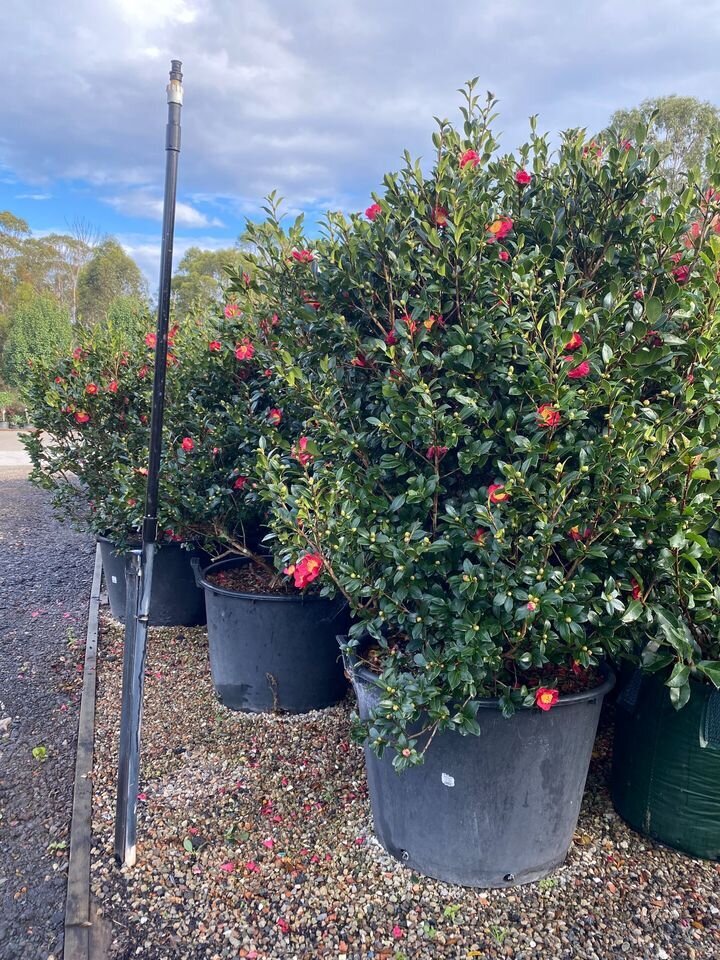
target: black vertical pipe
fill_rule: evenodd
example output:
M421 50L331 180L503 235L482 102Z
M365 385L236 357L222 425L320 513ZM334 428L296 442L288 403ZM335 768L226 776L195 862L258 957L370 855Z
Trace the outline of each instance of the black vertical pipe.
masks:
M168 99L168 121L166 129L166 166L159 292L150 439L150 449L143 529L143 545L157 542L157 510L164 410L171 283L178 161L179 157L181 133L180 121L182 102L182 81L181 62L174 59L171 63L170 82L167 89Z
M157 535L157 512L164 408L171 279L178 161L180 146L180 118L182 102L182 77L180 61L173 60L167 92L168 114L166 141L166 163L162 242L150 438L150 451L141 550L131 550L126 567L127 593L121 724L120 732L115 840L115 855L118 862L133 866L136 859L136 837L141 727L149 613Z

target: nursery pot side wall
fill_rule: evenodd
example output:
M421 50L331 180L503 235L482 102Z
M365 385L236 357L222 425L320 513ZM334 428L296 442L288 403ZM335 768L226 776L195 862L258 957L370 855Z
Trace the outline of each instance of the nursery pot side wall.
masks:
M602 685L586 693L562 697L552 710L519 709L511 719L503 717L496 700L483 700L477 717L481 730L480 736L464 736L452 731L438 733L427 751L424 764L399 773L393 768L391 750L380 759L367 745L364 750L376 836L388 853L415 871L442 881L473 887L505 887L539 880L564 861L575 831L603 698L615 681L609 674ZM349 673L358 699L360 716L365 719L381 697L372 672L348 660Z
M330 599L309 595L289 596L240 593L223 588L207 580L208 576L248 563L243 557L214 563L202 572L201 582L206 596L210 661L213 680L217 694L222 703L232 709L251 712L287 711L295 714L336 704L345 695L347 684L336 639L337 632L348 628L349 620L346 603L343 598Z

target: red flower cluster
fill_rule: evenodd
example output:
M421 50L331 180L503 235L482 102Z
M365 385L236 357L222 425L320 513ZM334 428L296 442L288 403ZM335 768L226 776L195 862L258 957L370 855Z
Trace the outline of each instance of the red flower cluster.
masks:
M210 352L219 352L222 348L221 342L217 340L209 341L208 348Z
M539 426L544 427L555 427L559 425L561 421L561 414L552 404L546 403L539 406L537 410L537 414Z
M227 319L232 319L241 315L241 311L239 307L236 303L230 303L225 306L224 310L224 314Z
M245 338L241 344L237 344L235 351L235 357L240 361L253 359L255 351L254 347L248 338Z
M369 368L371 365L366 356L362 353L358 353L355 358L351 359L351 365L361 368Z
M246 484L248 479L246 476L240 475L235 480L233 484L233 489L238 490L243 490Z
M315 553L311 554L307 554L299 560L297 564L286 567L283 571L287 576L293 576L295 587L301 589L305 587L315 580L320 574L324 566L324 562L321 555Z
M521 169L516 172L514 179L517 184L522 187L526 186L530 183L532 179L532 175L525 170Z
M314 459L311 453L307 452L308 439L305 435L299 438L297 445L293 445L291 450L292 456L294 456L302 466L305 466Z
M575 541L584 541L589 539L593 532L588 528L581 532L578 525L574 525L568 532L568 536Z
M310 263L315 259L313 253L309 250L293 250L291 255L297 262L306 263Z
M117 381L113 379L108 383L107 387L107 391L111 393L117 393L119 385Z
M590 372L590 364L586 361L583 362L568 372L568 378L575 380L585 378ZM563 358L569 361L573 358Z
M498 259L503 262L508 262L510 259L510 254L505 250L501 250L498 254Z
M687 282L690 276L690 265L679 265L672 270L672 274L675 280L679 284L683 284Z
M488 488L488 498L493 503L501 503L510 499L510 494L506 492L503 484L491 484Z
M96 395L98 392L98 386L94 383L90 383L86 385L85 391L87 395Z
M156 334L152 333L147 333L144 338L145 344L150 348L154 348L156 345Z
M79 347L74 349L72 353L72 357L76 360L83 360L85 355L82 348Z
M282 419L282 410L279 408L271 408L268 413L268 422L275 426L279 425Z
M368 220L374 221L378 215L382 212L382 208L380 204L374 203L365 210L365 214Z
M86 411L79 410L74 413L74 418L78 424L82 424L86 423L90 420L90 416Z
M390 330L385 339L386 345L391 346L398 344L398 337L394 329Z
M513 220L508 217L503 217L492 222L487 229L489 236L486 242L491 243L504 239L513 229Z
M439 227L443 227L447 225L448 221L448 211L444 206L436 205L432 211L431 218L434 224Z
M542 710L546 712L550 710L558 701L559 697L559 693L558 689L541 687L537 691L535 701L537 706Z
M574 351L578 349L582 346L584 342L582 336L578 332L574 332L571 337L567 344L565 345L565 349L570 351Z
M479 545L483 545L485 541L487 534L487 530L481 529L483 528L478 528L472 536L472 540Z
M444 446L430 445L425 453L428 460L436 459L439 461L448 453L448 447Z
M190 452L194 449L195 445L194 441L189 437L184 437L181 444L182 449L186 452Z
M480 157L476 151L472 149L468 149L461 155L459 163L460 170L467 165L471 165L473 168L477 167L480 161Z

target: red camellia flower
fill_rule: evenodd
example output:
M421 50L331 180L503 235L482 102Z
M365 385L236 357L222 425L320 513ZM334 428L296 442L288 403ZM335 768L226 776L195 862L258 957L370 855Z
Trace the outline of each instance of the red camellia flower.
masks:
M554 427L559 425L561 420L560 412L551 404L545 403L538 407L537 412L538 422L541 427Z
M643 290L639 288L639 289L635 290L633 294L634 299L639 301L644 299L644 292Z
M186 452L191 452L194 448L195 445L193 440L189 437L185 437L182 441L181 445L182 449Z
M254 347L251 343L248 338L245 338L242 343L237 345L235 351L235 357L239 360L248 360L253 358L255 351Z
M283 572L293 576L295 587L301 589L305 587L315 580L320 574L324 565L323 559L321 555L314 553L312 554L307 554L299 560L297 564L287 567Z
M361 368L368 368L370 364L366 356L362 353L358 353L351 361L351 365Z
M407 313L401 318L405 324L407 328L410 335L414 335L418 328L417 322Z
M56 375L54 383L55 382L57 384L62 384L64 383L64 379L61 377Z
M433 445L428 447L426 454L428 460L434 459L441 460L447 453L449 449L445 446L441 446Z
M365 210L365 214L368 220L374 221L378 215L382 212L382 208L380 204L374 203Z
M688 281L690 274L690 265L680 265L672 270L672 274L675 280L679 284L683 284Z
M501 250L498 254L498 259L504 262L506 262L510 260L510 255L507 251L503 250Z
M306 263L310 263L315 259L313 253L309 250L293 250L291 255L297 262Z
M448 221L448 213L447 209L437 204L432 211L431 218L434 224L439 227L443 227L447 225Z
M582 363L568 372L568 377L571 379L581 379L587 376L590 372L590 366L587 361L583 361Z
M208 348L210 352L219 352L222 348L221 342L217 340L209 341Z
M546 711L550 710L558 701L559 697L559 693L558 689L541 687L537 690L535 700L536 704L541 710Z
M444 318L440 315L433 315L431 314L427 320L423 321L423 325L426 330L430 331L436 324L440 328L445 328L445 322Z
M243 490L247 482L248 478L245 476L239 475L235 480L233 484L233 489L238 490Z
M468 149L460 156L459 166L461 169L470 164L473 168L477 167L480 161L480 157L476 151L472 149Z
M513 222L511 218L507 217L503 217L494 221L488 226L487 230L490 235L487 239L488 244L504 239L513 229Z
M144 340L147 346L153 349L156 345L156 334L152 333L146 333Z
M113 379L108 383L107 388L108 392L117 393L119 385L117 381Z
M275 425L279 425L282 419L282 412L280 408L271 408L268 414L268 420L271 424Z
M506 492L503 484L493 484L488 487L488 497L491 502L496 503L501 503L510 499L510 495Z
M580 531L579 525L575 525L568 531L568 535L572 540L577 541L586 540L590 538L591 534L591 530L587 527L584 531Z
M74 413L74 418L78 424L82 424L86 423L90 420L90 416L86 411L79 410Z
M574 351L578 349L582 346L584 342L582 337L578 332L574 332L565 347L566 350Z
M534 612L537 608L537 604L533 601L529 601L526 605L527 610L530 612Z
M94 395L98 393L98 386L94 383L90 383L86 385L85 391L87 395Z
M387 334L385 341L386 345L391 346L398 344L398 337L394 329Z
M298 461L302 466L306 466L314 457L307 451L308 439L305 435L299 438L299 439L297 444L292 447L291 453Z
M79 347L73 350L72 355L75 360L80 360L84 359L84 351Z
M232 319L237 317L241 315L241 311L237 303L232 302L226 305L224 309L224 314L227 319Z
M478 528L472 536L472 540L479 545L483 545L485 541L487 534L487 530L481 529L483 528Z
M147 365L144 365L139 368L138 373L138 377L142 378L146 377L148 373L148 369Z
M642 590L640 586L636 580L632 579L631 582L632 592L632 596L633 600L642 600Z
M587 157L591 152L594 153L596 158L600 158L602 155L602 146L598 144L593 140L587 145L583 149L583 157Z
M167 364L171 366L179 363L178 359L172 352L167 352L166 356L166 360Z
M516 172L514 179L517 184L522 187L526 186L530 183L532 179L532 175L525 170L521 169Z

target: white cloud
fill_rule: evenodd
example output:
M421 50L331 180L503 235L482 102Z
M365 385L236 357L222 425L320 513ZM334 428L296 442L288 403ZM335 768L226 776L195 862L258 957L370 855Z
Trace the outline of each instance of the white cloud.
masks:
M25 193L21 194L17 194L15 199L26 200L39 201L43 201L48 200L52 198L52 194L48 193L32 193L28 194Z
M125 216L145 218L161 221L163 214L163 200L143 192L129 192L121 195L103 197L104 201ZM210 218L187 202L176 202L175 225L193 228L224 227L223 221L215 217Z
M457 87L472 75L501 98L503 145L510 148L526 136L528 115L540 113L540 128L602 127L613 110L651 96L674 92L709 98L718 87L715 25L720 9L719 0L698 0L679 9L675 0L603 0L599 3L465 0L439 5L433 0L389 4L386 0L316 0L312 3L268 0L72 0L44 5L0 3L0 33L6 53L0 61L0 88L14 91L0 102L0 171L44 187L63 177L84 181L119 210L124 191L145 197L142 215L157 220L162 186L167 71L171 57L183 59L185 75L179 225L211 229L227 210L255 212L264 194L276 187L295 209L310 200L359 208L386 170L397 167L402 150L429 155L433 115L456 117ZM219 198L210 217L191 199L203 194Z

